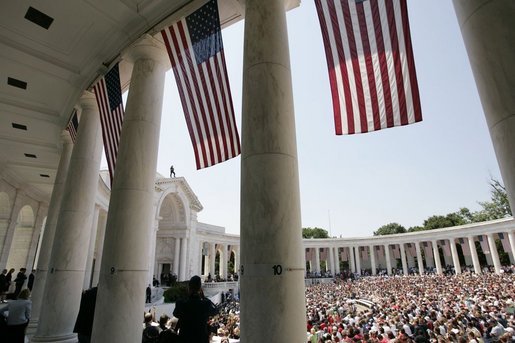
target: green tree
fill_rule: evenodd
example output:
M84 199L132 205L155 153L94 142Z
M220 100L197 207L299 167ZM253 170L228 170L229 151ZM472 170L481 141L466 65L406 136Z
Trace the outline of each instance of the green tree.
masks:
M436 229L456 226L465 224L466 222L458 213L454 212L455 213L450 213L445 216L439 215L435 215L430 217L424 221L423 225L425 230L432 230Z
M512 213L508 199L508 195L504 186L501 182L497 180L492 178L489 183L491 188L491 197L490 201L480 202L479 203L483 209L475 213L475 222L490 220L499 219L507 217L512 215Z
M415 226L408 228L407 232L411 232L424 231L425 229L424 227L420 226Z
M376 232L375 230L373 234L374 236L385 235L389 235L393 234L406 233L407 231L404 226L401 225L397 223L390 223L380 227Z
M312 228L310 227L306 227L308 228L302 228L302 237L305 238L329 238L328 231L325 230L321 228L316 227Z

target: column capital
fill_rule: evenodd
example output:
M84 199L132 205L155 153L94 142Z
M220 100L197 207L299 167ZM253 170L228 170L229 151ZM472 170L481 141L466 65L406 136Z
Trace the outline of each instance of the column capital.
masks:
M140 59L150 59L162 64L165 68L169 69L171 66L169 57L164 44L155 38L147 34L145 34L135 43L122 53L123 58L129 62L134 63Z
M63 145L70 144L72 143L72 140L70 135L68 131L66 130L62 130L60 135L61 139Z
M78 102L78 106L84 111L86 109L93 109L98 112L98 107L97 103L96 98L93 92L88 91L84 91Z

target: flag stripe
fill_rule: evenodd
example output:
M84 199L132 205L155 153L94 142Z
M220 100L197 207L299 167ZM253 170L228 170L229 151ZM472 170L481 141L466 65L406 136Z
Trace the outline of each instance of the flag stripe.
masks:
M406 47L406 52L408 68L410 77L410 81L412 102L414 107L413 111L414 121L418 122L422 120L422 112L420 102L420 96L418 88L418 83L417 79L415 66L414 61L414 56L412 46L408 14L407 9L407 4L405 0L402 0L400 3L401 8L403 28L404 39L404 43Z
M237 130L225 63L225 59L221 45L219 22L214 22L213 18L219 21L216 6L216 1L212 0L191 15L182 19L161 32L173 67L186 120L196 159L197 169L208 167L236 156L240 153L239 136ZM204 31L205 27L209 27L211 31Z
M171 27L170 30L164 30L161 32L170 58L176 80L177 80L179 95L181 99L185 98L185 87L184 81L180 72L180 67L175 67L178 63L176 53L171 47L175 38L172 34L173 30ZM196 143L199 142L198 132L195 125L194 117L192 113L192 109L189 102L185 105L183 101L183 109L186 122L190 134L190 138L193 147L195 156L200 156L198 147L201 145ZM197 169L200 169L199 158L196 158L196 165ZM202 155L206 154L202 150ZM203 148L202 144L200 148Z
M121 101L121 85L120 87L118 63L112 69L93 86L93 90L95 94L99 110L104 145L104 149L110 175L111 183L113 179L122 128L124 112L123 105ZM110 95L117 99L109 99ZM112 103L117 107L111 108ZM108 84L106 78L110 80Z
M350 0L315 0L318 15L320 23L328 67L335 121L336 134L364 133L395 126L405 125L422 120L420 103L407 14L406 0L366 0L362 1ZM343 120L342 115L348 117Z
M72 141L75 145L77 139L78 129L78 122L77 111L74 109L66 129L69 133Z
M364 3L356 5L358 20L362 42L363 50L363 54L365 58L366 70L368 79L368 83L369 87L368 93L370 96L371 104L372 108L371 113L367 111L372 117L372 121L374 130L379 130L380 128L379 107L377 97L377 93L378 95L375 79L375 75L373 67L371 47L369 38L368 34L368 30L367 23L364 11Z

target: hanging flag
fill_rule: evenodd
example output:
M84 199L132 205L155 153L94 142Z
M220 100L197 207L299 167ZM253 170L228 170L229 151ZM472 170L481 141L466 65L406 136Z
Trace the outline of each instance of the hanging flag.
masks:
M77 111L74 109L72 113L71 117L66 128L66 129L69 133L73 143L75 144L77 138L78 130L78 122Z
M508 253L511 249L510 243L508 237L503 233L498 233L498 237L502 244L504 252Z
M111 181L112 183L122 127L124 112L122 97L118 63L109 70L109 72L96 83L93 87L99 109L103 136L104 148L109 170Z
M459 238L459 244L461 245L462 251L464 256L470 256L470 247L468 241L468 239L466 242L463 238Z
M412 257L416 257L416 248L415 244L418 244L416 243L407 243L407 250L410 256Z
M450 244L452 244L451 240L450 242L449 240L449 245L446 240L442 240L441 243L443 251L445 256L452 256L451 253Z
M486 236L479 235L481 236L478 236L479 243L480 241L481 248L484 254L490 254L490 250Z
M216 0L211 0L192 14L161 31L171 62L179 91L184 114L195 154L197 169L205 168L232 158L240 154L240 143L236 125L223 48L218 9Z
M400 249L398 245L390 245L390 246L392 253L393 257L396 259L400 259Z
M406 0L315 0L323 38L329 72L335 122L336 135L347 134L364 133L397 126L411 124L422 120L420 101L410 34Z

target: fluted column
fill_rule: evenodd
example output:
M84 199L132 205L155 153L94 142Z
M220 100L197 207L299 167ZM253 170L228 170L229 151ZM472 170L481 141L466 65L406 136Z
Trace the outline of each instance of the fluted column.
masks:
M73 148L73 144L70 135L66 130L61 133L62 149L51 198L50 200L47 218L41 244L34 284L31 297L32 301L32 315L27 332L34 334L39 321L39 316L43 299L49 264L54 240L57 221L61 205L61 201L64 193L64 188L70 160Z
M371 267L372 275L376 275L377 273L376 267L375 252L374 248L376 248L372 245L369 246L369 247L371 263Z
M158 219L154 219L151 232L151 236L149 244L148 265L148 272L147 277L148 283L153 284L153 278L155 277L159 280L160 268L158 263L156 266L156 253L157 237L157 233L159 229L159 223Z
M492 233L488 233L487 235L489 247L494 267L496 273L500 273L501 267L501 266L497 249L495 239Z
M174 238L175 242L174 254L173 267L173 273L175 273L176 277L179 278L179 272L180 258L181 242L181 238L176 237ZM214 277L214 256L213 259L213 272L212 276ZM214 248L214 244L212 244L213 246L213 250Z
M416 253L417 257L417 262L420 276L424 274L424 266L422 258L421 250L420 245L421 242L415 242Z
M239 275L240 257L240 250L239 246L234 250L235 252L235 256L234 261L235 259L234 266L234 273ZM305 263L304 264L305 266Z
M390 275L392 274L392 266L391 262L389 245L387 244L385 245L384 246L385 256L387 268L387 274Z
M440 275L442 274L442 269L440 256L437 243L435 239L431 241L432 245L433 253L435 265L437 270L437 274Z
M401 243L399 244L400 248L401 262L403 270L403 274L406 276L409 274L408 271L406 256L405 247L404 248L404 243Z
M210 251L209 255L210 265L209 271L211 274L212 278L215 278L216 268L215 270L216 260L216 248L215 243L210 243Z
M187 262L188 242L188 238L185 237L181 239L180 260L180 265L179 269L180 271L180 275L179 280L182 281L189 279L189 277L187 269Z
M473 263L475 273L477 274L481 274L481 268L478 257L475 243L474 238L473 236L468 236L470 237L467 237L469 245L469 247Z
M457 251L455 239L453 238L449 239L449 240L451 251L452 258L455 271L456 274L461 274L461 268L459 259Z
M39 323L36 334L33 338L32 342L77 342L76 334L72 333L79 307L83 283L94 208L102 149L100 118L95 98L92 93L86 92L79 101L82 108L81 120L76 142L69 164L69 169L55 231L55 238L50 259Z
M124 57L133 64L130 86L117 159L113 178L99 283L91 342L136 342L141 339L141 326L148 272L149 240L152 236L154 212L154 191L165 74L169 61L164 45L150 36L146 36L128 49Z
M350 271L354 273L356 272L356 266L355 261L354 248L355 247L351 246L349 248L348 246L349 252L349 257Z
M498 0L494 1L476 0L454 0L454 6L476 83L502 177L507 193L512 213L515 213L515 149L515 88L515 50L512 45L515 40L515 7L512 0Z

